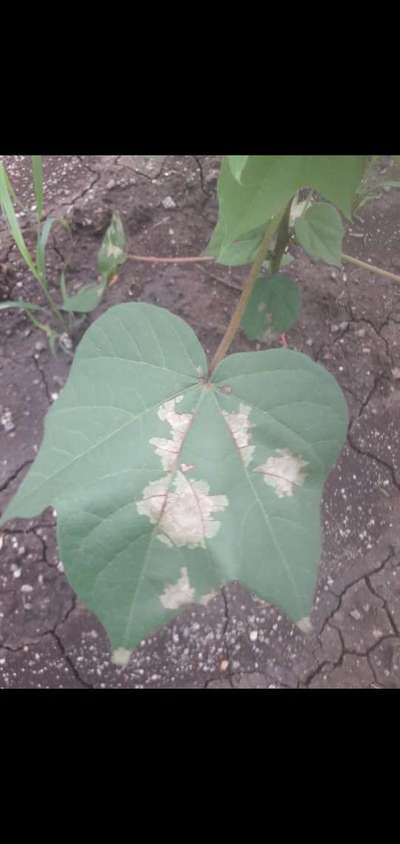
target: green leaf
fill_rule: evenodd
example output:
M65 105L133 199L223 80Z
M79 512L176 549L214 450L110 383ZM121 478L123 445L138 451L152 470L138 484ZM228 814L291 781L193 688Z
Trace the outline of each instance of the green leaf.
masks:
M29 268L36 278L38 274L35 266L25 242L12 202L9 189L9 182L7 174L3 164L0 164L0 203L1 209L5 217L16 245L21 255Z
M229 165L232 173L235 179L240 183L241 179L242 173L247 163L249 156L228 156Z
M312 257L333 265L340 267L342 262L342 249L344 234L344 228L340 215L334 207L325 203L315 203L295 222L295 232L297 240L306 252Z
M223 242L223 226L218 223L205 252L206 255L211 255L216 258L216 262L222 265L235 266L239 266L252 263L255 258L262 239L265 232L265 226L259 228L247 233L235 242L227 243Z
M367 162L367 156L250 156L242 175L242 181L240 185L232 174L227 157L223 160L218 187L220 213L224 222L224 241L229 242L236 240L244 233L264 224L278 213L301 188L308 187L319 192L323 197L336 205L346 216L350 219L352 202L356 189L362 178Z
M118 212L114 212L111 223L106 232L97 257L97 265L99 273L106 278L107 281L115 274L119 266L125 262L127 257L125 253L125 249L126 239L121 219Z
M23 300L10 300L8 301L4 301L0 302L0 310L3 310L13 308L17 308L25 310L45 310L41 306L35 305L30 303Z
M67 312L84 313L88 313L95 309L101 300L103 295L106 284L106 282L100 283L95 283L84 286L75 294L71 296L66 295L65 284L65 280L62 287L63 293L63 304L60 309Z
M36 203L36 211L38 219L40 222L43 212L43 175L42 156L32 156L32 168L33 180Z
M216 258L218 257L223 243L225 238L225 229L222 218L220 213L218 221L214 229L210 240L203 254L212 256Z
M284 275L277 274L269 278L261 275L257 280L241 323L243 329L248 339L253 340L259 339L268 342L275 335L286 331L297 321L301 304L301 296L299 287L292 279Z
M303 354L283 349L231 355L220 364L208 381L206 356L193 332L180 318L149 304L133 303L112 307L89 328L78 348L66 386L46 417L44 440L39 453L0 524L17 516L31 518L52 504L57 513L59 549L69 581L87 607L97 614L109 633L119 663L145 637L193 603L205 604L222 584L236 580L263 599L283 609L295 622L310 614L320 556L320 505L323 484L343 445L348 427L345 400L333 376Z
M5 180L6 188L9 194L13 204L16 205L18 201L17 198L13 185L5 167L4 168L4 176Z
M49 217L43 225L37 242L36 253L36 262L37 270L43 283L46 284L46 275L45 258L47 242L53 223L56 222L54 218Z

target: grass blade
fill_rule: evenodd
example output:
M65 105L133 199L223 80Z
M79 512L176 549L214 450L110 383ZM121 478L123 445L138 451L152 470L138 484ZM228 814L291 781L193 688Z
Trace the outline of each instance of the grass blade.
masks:
M0 164L0 205L9 227L11 233L18 249L25 262L33 274L37 278L38 274L34 263L25 242L14 208L10 195L8 177L3 164Z
M40 222L43 212L43 175L42 156L36 156L32 155L32 168L33 180L36 203L36 211L39 222Z
M10 300L6 301L0 302L0 310L3 310L13 308L17 308L25 310L45 310L41 306L32 304L23 300Z
M9 192L11 199L15 206L17 203L17 199L15 191L10 178L5 168L4 167L4 171L7 188Z
M46 246L51 229L56 219L49 217L45 222L42 228L37 242L36 255L36 262L37 270L43 283L47 286L46 282L45 261Z
M62 271L60 277L60 287L62 296L63 304L67 301L68 297L65 280L65 275L64 271Z

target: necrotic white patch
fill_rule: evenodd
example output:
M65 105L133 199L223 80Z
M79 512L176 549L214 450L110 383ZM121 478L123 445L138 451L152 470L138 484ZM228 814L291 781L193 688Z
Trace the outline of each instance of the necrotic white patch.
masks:
M217 596L217 592L213 591L204 595L200 598L199 603L204 606L208 606L206 605Z
M297 487L302 486L306 477L306 473L302 470L309 464L301 457L293 454L287 449L277 449L274 456L269 457L267 461L254 470L263 474L265 483L270 486L273 487L278 497L292 496Z
M179 470L173 480L170 474L161 479L149 483L143 492L143 498L136 504L139 514L147 516L152 524L158 524L157 538L170 546L186 546L190 548L205 547L205 538L211 538L216 535L220 527L220 522L212 518L213 513L222 512L228 505L228 498L224 495L209 495L209 486L206 481L198 480L190 480Z
M251 408L243 404L240 404L239 411L230 413L223 411L223 415L231 431L237 446L240 450L241 456L245 466L248 466L253 456L255 447L250 445L250 428L253 427L249 419Z
M186 413L178 414L175 409L175 404L181 401L183 396L178 397L166 402L159 407L158 414L160 420L168 422L171 428L172 439L156 438L150 439L150 443L154 448L156 454L160 457L164 471L169 471L173 466L182 444L185 434L192 419L192 414Z
M119 258L122 254L122 249L118 246L109 242L106 248L108 258L109 257L114 257Z
M181 575L176 584L167 585L160 598L162 605L167 609L174 610L183 605L192 603L194 599L195 591L190 585L187 568L185 567L181 568Z

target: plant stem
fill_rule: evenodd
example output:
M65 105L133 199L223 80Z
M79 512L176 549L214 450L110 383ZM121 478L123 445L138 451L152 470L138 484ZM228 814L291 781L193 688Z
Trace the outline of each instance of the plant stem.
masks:
M33 324L42 331L48 335L47 326L37 320L36 319L29 310L28 311L27 309L26 314Z
M234 338L240 327L241 321L258 276L272 240L286 212L286 206L268 225L249 274L244 283L243 290L225 333L211 363L209 371L209 375L211 375L219 363L225 356Z
M47 301L50 309L53 315L58 321L61 325L64 331L66 330L66 324L60 312L54 302L49 292L45 283L39 277L39 275L36 276L38 282Z
M358 259L348 255L342 254L342 259L347 262L351 263L362 268L375 273L382 276L390 278L400 283L400 276Z
M164 257L164 258L152 256L143 256L127 254L127 258L131 260L155 263L184 263L208 261L215 261L215 258L211 256L177 257Z
M289 231L290 211L292 202L291 198L286 208L279 226L275 248L272 257L270 270L272 275L278 272L284 253L289 241Z

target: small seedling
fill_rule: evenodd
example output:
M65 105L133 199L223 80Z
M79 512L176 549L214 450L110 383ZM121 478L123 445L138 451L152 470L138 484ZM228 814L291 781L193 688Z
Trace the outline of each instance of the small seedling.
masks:
M54 353L57 345L69 353L72 345L70 335L78 325L79 315L91 313L102 299L110 279L114 277L117 269L125 260L125 238L119 214L115 212L100 249L97 260L98 280L81 286L77 292L69 295L64 272L60 274L58 297L62 302L56 301L50 287L46 269L46 250L51 229L56 222L55 218L49 217L43 221L43 173L41 156L32 156L32 172L33 186L36 202L36 244L35 255L31 254L27 246L15 209L18 201L4 164L0 164L0 207L14 241L26 265L37 281L46 305L41 305L21 299L0 302L0 310L16 308L24 311L33 324L46 334L50 347Z

